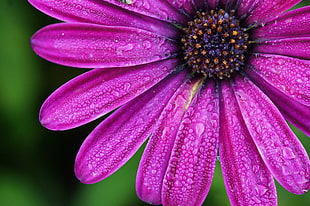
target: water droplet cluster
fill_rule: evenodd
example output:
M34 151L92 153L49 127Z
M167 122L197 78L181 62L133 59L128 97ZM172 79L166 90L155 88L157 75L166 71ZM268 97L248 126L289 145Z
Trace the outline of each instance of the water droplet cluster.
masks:
M241 27L238 19L234 16L235 12L233 9L229 13L221 9L217 11L213 10L209 12L203 12L197 11L193 21L188 21L188 27L183 29L184 35L181 39L183 46L182 48L184 52L184 59L194 73L199 73L207 77L221 79L230 78L233 71L238 71L244 67L245 63L247 50L250 43L249 39L249 35L246 31L247 29Z

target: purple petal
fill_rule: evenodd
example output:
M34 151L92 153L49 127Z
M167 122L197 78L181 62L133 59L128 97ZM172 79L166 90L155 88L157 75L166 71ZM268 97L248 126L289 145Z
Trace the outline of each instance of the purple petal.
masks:
M195 12L196 10L192 0L177 0L179 1L171 0L167 0L171 5L179 10L184 10L188 13L191 14L195 14Z
M294 58L283 56L263 54L259 54L254 57L250 58L249 63L255 68L251 68L257 73L265 79L271 85L292 98L296 101L308 106L310 106L310 61Z
M107 2L125 9L131 11L151 17L166 21L173 23L179 22L186 23L186 19L185 16L170 4L166 1L160 0L133 0L127 1L130 3L122 3L125 1L117 0L103 0L101 1Z
M247 74L256 85L272 100L287 120L302 131L307 135L310 136L310 106L307 106L298 102L291 97L288 96L282 92L278 89L272 86L268 81L264 79L264 76L260 76L254 69L248 69Z
M291 8L298 3L302 1L300 0L271 0L273 1L267 0L254 0L256 1L251 1L252 5L248 15L246 21L249 24L257 22L260 23L265 23L272 19L283 12ZM240 10L244 10L242 11L248 10L246 0L245 3L241 3Z
M137 193L140 199L151 204L161 204L161 192L162 184L174 142L180 123L194 96L201 84L201 80L197 81L187 81L183 83L166 105L160 117L159 118L154 131L147 145L141 160L140 163L137 175L136 185Z
M68 66L87 68L97 67L98 68L106 67L129 66L143 64L156 61L170 57L177 49L176 45L170 40L147 31L134 28L124 27L113 27L91 24L69 23L62 23L48 26L40 30L34 34L31 41L34 51L43 58L56 63Z
M220 6L221 4L222 8L226 8L226 10L230 10L238 8L240 3L240 0L218 0Z
M246 17L251 14L252 10L255 8L259 1L260 0L241 0L240 3L239 8L238 6L237 14L242 17Z
M208 8L209 7L212 9L216 9L216 8L218 4L219 0L207 0L208 4Z
M138 97L124 105L101 123L87 138L83 144L76 158L75 171L77 177L84 183L95 183L107 177L113 173L128 161L150 134L152 129L164 106L183 81L185 76L184 72L177 75L172 75L161 82Z
M170 73L178 65L178 61L173 59L163 61L141 66L123 68L95 69L85 73L71 80L56 90L43 104L40 113L40 122L46 127L53 130L64 130L80 126L100 117L101 116L122 105L150 88Z
M71 22L91 23L114 26L128 26L142 29L146 30L162 35L171 37L175 36L177 32L175 27L172 24L165 22L136 13L127 10L119 7L107 2L99 0L85 0L81 1L71 0L55 0L51 1L47 0L28 0L31 4L39 10L45 13L62 21Z
M256 29L254 33L253 32L253 37L265 40L277 38L286 38L305 37L309 37L310 33L310 6L306 7L305 7L298 9L293 10L283 14L278 17L271 22L264 26Z
M310 37L306 38L299 38L281 39L265 41L260 42L259 44L255 45L254 50L254 52L276 54L294 57L308 59L310 59L310 54L309 50L310 46Z
M249 131L266 165L273 175L282 186L289 191L296 194L303 194L310 188L310 163L308 155L302 145L294 134L289 128L281 114L267 96L250 81L247 79L238 78L233 87L243 118Z
M219 126L219 103L218 92L212 80L207 86L200 91L185 114L177 135L164 179L162 192L163 204L171 206L176 205L180 206L201 205L207 195L210 188L214 172L217 152L218 148Z
M232 206L243 205L251 206L258 205L265 205L276 206L277 204L276 190L272 175L266 167L248 131L241 115L239 107L233 92L227 81L222 83L221 93L220 122L220 147L219 149L221 166L227 193Z

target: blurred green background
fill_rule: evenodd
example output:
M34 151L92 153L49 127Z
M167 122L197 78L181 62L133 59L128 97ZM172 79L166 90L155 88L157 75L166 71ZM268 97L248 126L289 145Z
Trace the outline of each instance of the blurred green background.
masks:
M5 206L137 206L146 205L137 198L135 192L135 174L141 154L141 150L123 167L117 172L105 180L93 185L83 185L74 177L73 168L75 156L83 140L88 134L101 120L96 121L82 127L68 131L60 132L49 131L39 125L38 116L39 108L47 96L59 86L68 80L85 71L86 70L68 68L50 63L36 56L30 48L29 39L34 32L44 26L57 21L41 13L30 6L26 0L1 0L0 5L1 39L0 56L1 60L0 79L0 125L1 129L0 148L0 205ZM204 205L229 206L218 164L211 190ZM294 205L305 206L310 204L310 193L301 196L293 195L278 185L279 206L290 206ZM310 149L310 139L301 133L294 129L309 153ZM305 0L299 6L310 5L310 0Z

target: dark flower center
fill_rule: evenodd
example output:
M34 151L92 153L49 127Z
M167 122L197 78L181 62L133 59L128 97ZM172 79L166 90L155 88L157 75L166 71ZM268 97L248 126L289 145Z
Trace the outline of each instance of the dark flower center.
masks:
M201 74L207 77L221 79L230 78L233 72L241 70L245 64L246 54L250 43L249 39L249 35L246 28L242 28L238 19L234 15L235 11L231 10L229 13L221 9L217 11L212 10L209 12L203 12L197 11L193 21L188 21L188 27L183 29L185 34L181 40L183 44L184 58L189 68L196 74Z

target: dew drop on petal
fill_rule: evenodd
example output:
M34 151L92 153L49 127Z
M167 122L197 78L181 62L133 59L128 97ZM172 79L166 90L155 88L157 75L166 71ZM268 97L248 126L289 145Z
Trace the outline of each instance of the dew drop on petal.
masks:
M144 40L143 42L143 46L148 49L151 48L151 42L148 40Z
M195 132L199 138L201 136L205 129L204 125L201 123L197 123L195 127Z
M252 169L253 173L258 173L260 169L260 167L257 163L257 165L253 165Z
M121 94L117 91L114 90L111 92L113 96L117 97Z
M282 151L283 151L283 157L286 159L294 159L296 156L291 148L287 147L284 147Z
M131 85L130 83L126 83L123 85L124 91L128 91L130 89Z

